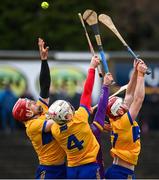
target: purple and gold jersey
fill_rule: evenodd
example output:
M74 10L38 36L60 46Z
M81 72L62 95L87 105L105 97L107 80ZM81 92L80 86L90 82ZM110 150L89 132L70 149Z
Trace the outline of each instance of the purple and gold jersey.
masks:
M35 150L38 155L39 161L41 165L58 165L64 163L65 153L62 148L58 145L57 141L53 139L51 132L44 132L45 127L47 122L45 113L48 111L48 107L45 102L43 102L41 98L37 102L37 104L42 106L43 110L43 113L37 118L25 122L26 131L27 135L31 141L33 146Z
M68 167L72 167L81 165L93 162L96 162L96 158L99 150L99 145L95 137L92 132L92 131L88 122L88 116L89 116L88 112L85 107L81 106L80 106L78 110L76 111L74 116L72 120L66 124L60 127L57 123L53 124L51 131L52 131L53 136L59 143L66 153L67 155Z
M132 120L131 116L129 112L127 112L120 118L115 121L111 119L110 120L111 125L113 130L112 129L111 136L111 140L112 146L111 153L113 157L116 155L125 161L130 163L134 165L136 165L138 160L138 156L140 152L141 147L140 142L140 129L137 122Z

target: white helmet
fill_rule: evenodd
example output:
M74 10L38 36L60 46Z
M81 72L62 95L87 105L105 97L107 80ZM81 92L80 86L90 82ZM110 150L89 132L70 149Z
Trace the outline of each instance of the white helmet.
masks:
M75 110L74 109L72 105L68 102L63 100L58 100L56 101L50 106L48 111L49 117L59 124L61 125L62 124L67 123L68 120L66 115L69 114L73 115Z

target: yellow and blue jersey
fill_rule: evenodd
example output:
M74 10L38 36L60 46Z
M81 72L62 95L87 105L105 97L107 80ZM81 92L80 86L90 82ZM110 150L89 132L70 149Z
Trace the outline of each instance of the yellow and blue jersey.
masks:
M131 116L129 112L127 112L120 118L115 121L112 119L110 119L111 127L112 125L111 140L112 146L111 153L114 158L115 154L117 156L125 161L134 165L136 165L138 160L138 156L140 152L141 147L140 142L140 129L137 122L132 120Z
M31 141L33 146L35 150L38 155L38 158L41 165L58 165L63 163L66 155L62 148L61 148L57 142L52 136L51 132L49 132L45 133L44 130L47 122L46 119L46 115L45 115L48 110L48 107L40 98L37 102L37 104L42 106L43 110L43 112L39 117L25 122L26 131L27 135Z
M72 167L81 165L93 162L97 162L96 161L97 154L99 150L99 145L95 137L92 132L92 131L88 122L88 118L89 114L85 107L80 106L78 110L76 111L74 116L72 120L66 124L62 126L61 126L56 123L52 125L52 129L51 129L53 136L58 142L62 148L63 148L67 155L68 167Z

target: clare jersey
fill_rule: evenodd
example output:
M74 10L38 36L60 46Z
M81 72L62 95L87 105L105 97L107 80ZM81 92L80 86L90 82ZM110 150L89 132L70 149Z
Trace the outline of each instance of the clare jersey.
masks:
M111 136L111 140L112 146L111 153L114 158L115 154L117 156L125 161L130 163L134 165L136 165L138 160L138 156L140 152L141 145L140 144L140 130L137 122L132 120L131 116L129 112L127 112L120 118L115 121L111 119L110 120L111 125L113 130L112 129Z
M65 153L61 147L60 147L55 139L53 139L51 132L44 132L45 127L47 122L46 119L46 115L45 115L48 110L48 107L40 98L37 102L37 104L42 106L43 110L43 112L39 117L25 122L26 131L27 135L31 141L33 146L35 150L38 155L38 158L41 165L58 165L64 163Z
M77 166L93 162L96 162L96 158L99 150L99 145L95 137L92 132L92 131L88 122L88 116L89 116L88 112L85 107L80 106L78 110L76 111L74 116L72 120L66 124L62 126L61 126L56 123L52 125L52 129L51 129L53 136L58 142L64 150L66 152L67 156L68 166L71 167Z

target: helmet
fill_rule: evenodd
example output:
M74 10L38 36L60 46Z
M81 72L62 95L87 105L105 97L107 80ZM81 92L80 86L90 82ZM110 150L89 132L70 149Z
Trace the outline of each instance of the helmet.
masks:
M26 116L27 112L27 99L23 98L19 98L15 104L12 110L13 117L17 120L20 121L25 121L29 118Z
M53 119L53 120L59 124L62 124L67 123L68 120L66 115L69 114L73 115L75 110L74 109L72 105L68 102L63 100L58 100L56 101L50 106L48 111L49 117Z
M110 98L108 102L108 105L106 111L106 115L110 118L115 119L113 118L117 118L121 116L122 115L118 113L119 108L122 108L124 112L124 113L128 110L124 107L123 106L123 99L119 97L115 96L111 98Z

